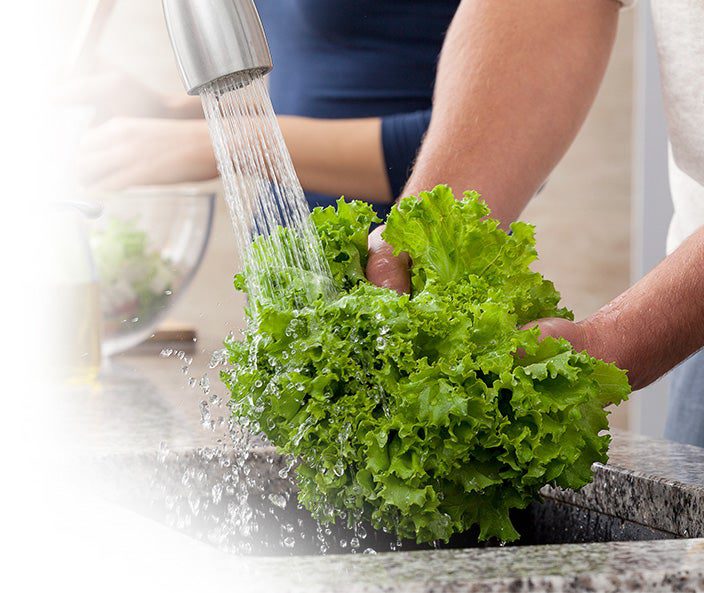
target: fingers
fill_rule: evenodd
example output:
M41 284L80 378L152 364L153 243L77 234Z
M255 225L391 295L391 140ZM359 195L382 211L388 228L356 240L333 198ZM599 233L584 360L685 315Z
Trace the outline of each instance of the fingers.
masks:
M367 280L378 286L392 289L400 294L409 293L411 288L409 268L410 264L410 259L407 254L403 253L398 256L394 256L392 247L385 242L381 236L384 227L378 227L369 235L369 256L366 269Z
M584 328L579 324L566 319L556 318L547 318L535 321L525 325L522 329L530 329L536 326L540 327L540 340L547 338L545 337L563 338L570 342L576 351L580 352L584 350L589 350Z

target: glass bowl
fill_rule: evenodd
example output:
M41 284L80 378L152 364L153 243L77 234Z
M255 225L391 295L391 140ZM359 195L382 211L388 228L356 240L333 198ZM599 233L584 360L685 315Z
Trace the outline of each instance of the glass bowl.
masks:
M101 217L95 222L91 231L91 246L99 280L102 321L102 354L108 356L127 350L152 336L157 325L161 322L190 284L202 260L211 232L215 203L215 193L195 189L149 188L91 196L103 209Z

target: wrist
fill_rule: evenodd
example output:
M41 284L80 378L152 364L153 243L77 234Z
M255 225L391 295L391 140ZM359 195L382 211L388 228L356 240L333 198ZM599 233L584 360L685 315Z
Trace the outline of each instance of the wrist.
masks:
M161 96L161 103L162 107L161 112L161 117L168 119L179 119L180 117L179 113L181 109L181 98L175 95L165 95L167 94Z
M628 378L630 383L635 389L638 383L637 362L632 353L633 342L626 339L619 318L618 312L611 306L607 306L581 321L577 324L583 333L585 348L590 355L606 362L611 363L628 372Z
M196 150L194 158L200 162L201 176L207 179L218 177L218 170L216 161L207 124L205 120L191 120L191 136L193 145Z
M173 119L189 119L202 117L199 99L189 96L183 96L179 94L165 94L161 96L162 114L162 118Z
M601 309L592 315L577 323L582 332L585 348L590 355L608 362L612 362L616 363L621 359L621 355L616 346L614 322Z

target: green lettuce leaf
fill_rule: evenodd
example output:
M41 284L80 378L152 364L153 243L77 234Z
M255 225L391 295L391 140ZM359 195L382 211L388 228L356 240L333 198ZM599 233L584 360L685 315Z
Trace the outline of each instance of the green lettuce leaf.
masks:
M364 276L369 226L378 220L367 203L338 201L337 208L316 209L312 214L338 293L300 307L302 284L319 282L305 274L281 276L276 301L260 294L249 309L250 323L243 341L229 340L230 367L222 376L231 393L234 414L260 429L283 452L301 460L297 473L300 502L322 521L336 521L344 511L350 524L364 517L375 526L421 542L445 540L478 524L481 539L513 540L519 537L509 518L509 511L526 507L545 483L576 489L591 481L591 463L605 461L609 442L606 404L623 402L630 390L624 371L574 350L566 340L549 338L539 342L538 329L518 329L532 319L553 316L572 318L568 310L558 307L560 296L551 283L529 268L536 256L533 227L515 222L506 234L474 191L457 201L448 187L438 186L433 191L406 198L389 215L384 236L397 252L408 252L414 261L411 296L371 285ZM260 238L256 247L261 258L272 252L272 243ZM237 285L244 288L247 270Z

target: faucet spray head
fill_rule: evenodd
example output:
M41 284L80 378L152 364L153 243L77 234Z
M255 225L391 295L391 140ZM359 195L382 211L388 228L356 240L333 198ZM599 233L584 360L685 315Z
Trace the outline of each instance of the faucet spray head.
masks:
M197 95L203 86L222 77L247 73L265 74L272 69L272 60L262 25L253 0L163 0L163 9L169 34L184 85L189 95Z

